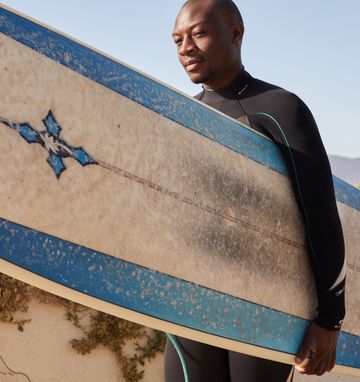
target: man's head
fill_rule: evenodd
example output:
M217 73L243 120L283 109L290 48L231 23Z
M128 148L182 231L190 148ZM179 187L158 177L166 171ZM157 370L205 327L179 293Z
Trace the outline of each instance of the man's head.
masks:
M194 83L202 83L207 87L213 89L220 88L229 84L232 80L240 71L242 67L240 51L244 29L242 18L238 9L232 0L188 0L182 7L176 19L173 34L174 41L177 46L177 51L179 60Z

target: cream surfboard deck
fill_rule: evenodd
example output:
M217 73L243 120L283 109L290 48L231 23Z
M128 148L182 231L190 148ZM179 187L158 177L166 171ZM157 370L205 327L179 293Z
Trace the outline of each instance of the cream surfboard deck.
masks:
M313 317L316 305L314 284L307 257L302 224L281 157L273 143L225 116L149 77L66 36L2 6L0 10L0 47L1 57L0 80L2 91L0 107L0 201L1 271L45 290L114 315L158 329L222 347L283 362L292 362L309 320ZM348 261L347 316L337 355L337 371L360 376L359 261L360 191L335 178L337 198L345 233Z

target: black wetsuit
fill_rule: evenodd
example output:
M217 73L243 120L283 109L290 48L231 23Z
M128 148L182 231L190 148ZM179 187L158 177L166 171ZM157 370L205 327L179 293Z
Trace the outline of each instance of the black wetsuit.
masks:
M273 139L278 145L285 160L299 207L304 219L309 254L315 277L318 297L318 314L314 321L322 327L332 330L339 330L345 315L344 295L345 281L345 261L343 233L337 209L331 172L329 162L320 137L316 123L309 109L297 96L285 90L254 78L250 74L243 70L230 86L215 91L205 90L195 97L203 102L236 119L247 119L251 127ZM291 368L290 366L249 357L179 338L189 370L191 382L268 381L286 381ZM177 356L169 344L166 351L166 362L165 373L167 382L183 382L183 374Z

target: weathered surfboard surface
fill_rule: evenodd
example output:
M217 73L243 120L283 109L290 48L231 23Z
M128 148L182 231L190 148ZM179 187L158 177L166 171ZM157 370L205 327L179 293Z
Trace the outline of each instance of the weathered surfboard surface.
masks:
M208 343L291 363L309 319L314 316L316 304L314 286L307 257L302 224L281 157L273 143L217 112L120 63L60 34L0 7L0 82L2 91L0 105L0 235L1 271L44 289L103 311ZM360 191L335 178L337 199L345 234L348 264L347 315L337 357L340 371L359 374L360 360L360 278Z

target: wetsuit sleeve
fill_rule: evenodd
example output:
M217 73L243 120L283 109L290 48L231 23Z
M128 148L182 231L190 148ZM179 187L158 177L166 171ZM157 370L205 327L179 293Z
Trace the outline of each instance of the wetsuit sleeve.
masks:
M331 330L339 330L345 315L344 289L345 285L345 261L343 233L336 204L332 175L328 159L314 119L310 111L302 101L295 95L291 94L279 103L279 108L272 109L272 113L261 113L249 117L252 127L264 133L277 142L287 166L299 207L304 218L308 250L315 277L318 299L318 315L314 321L321 326Z

